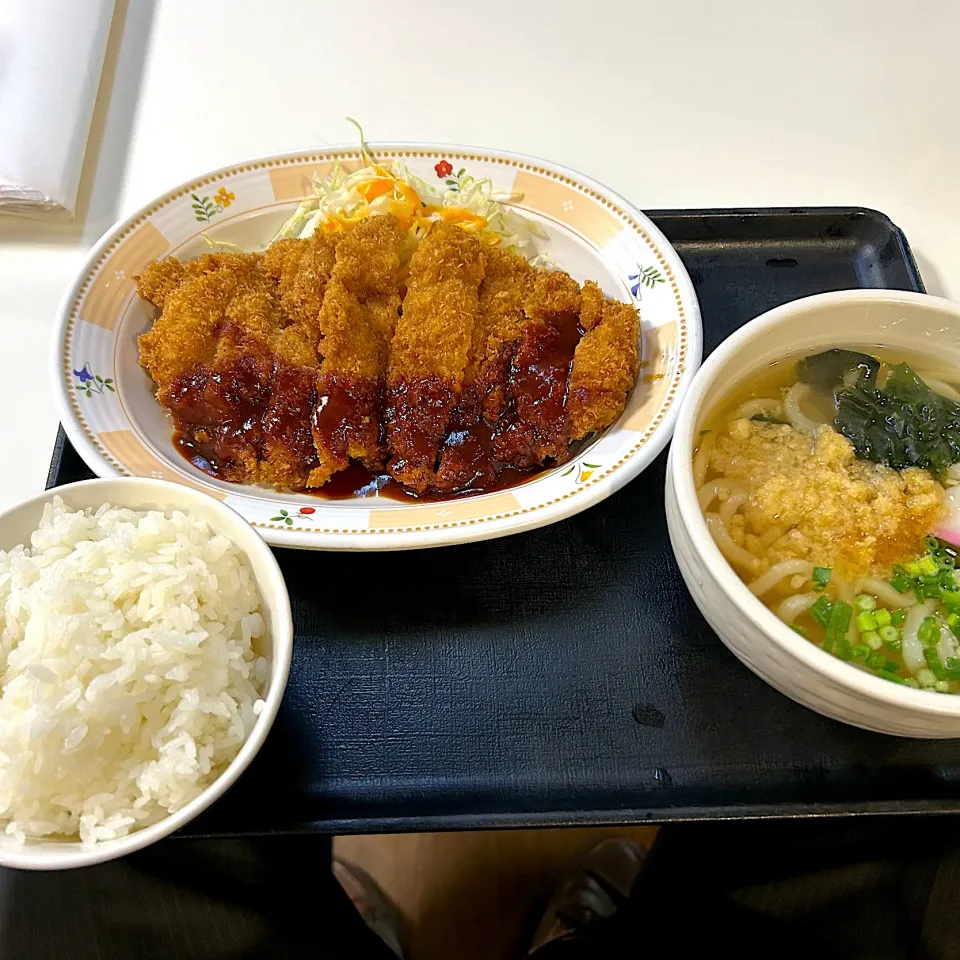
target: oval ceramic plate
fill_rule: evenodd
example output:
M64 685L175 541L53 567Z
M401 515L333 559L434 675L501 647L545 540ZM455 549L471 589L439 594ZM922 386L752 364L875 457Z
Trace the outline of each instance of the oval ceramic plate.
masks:
M327 549L406 549L478 540L534 528L577 513L610 495L643 470L665 446L672 430L679 401L701 360L701 333L698 303L681 261L659 230L637 209L609 189L569 169L518 154L469 147L419 144L374 144L371 148L380 159L402 161L414 175L439 184L436 166L446 160L455 172L491 178L496 188L516 194L515 208L541 225L549 237L537 245L577 280L595 279L609 296L637 304L642 322L644 364L639 382L620 420L586 445L572 460L508 490L437 503L407 503L386 499L333 500L217 481L198 470L174 450L169 418L155 399L153 383L137 362L137 337L150 327L157 309L137 296L134 278L152 259L173 255L185 260L209 251L205 236L252 249L264 247L302 198L310 194L313 173L328 174L335 157L348 167L361 161L357 148L338 147L274 156L215 171L168 192L116 226L99 242L61 305L53 355L54 379L67 435L88 465L99 476L127 475L157 477L199 487L231 505L276 546Z

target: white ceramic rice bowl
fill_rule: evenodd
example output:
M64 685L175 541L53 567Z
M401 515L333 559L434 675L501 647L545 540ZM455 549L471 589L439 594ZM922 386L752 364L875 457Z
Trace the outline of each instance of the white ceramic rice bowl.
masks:
M265 705L245 743L225 771L196 798L158 822L120 838L86 846L77 841L28 839L22 846L0 832L0 865L25 869L52 870L86 866L114 859L145 847L183 827L222 796L248 766L264 742L276 716L285 689L292 656L293 629L289 598L283 576L272 552L254 528L230 508L202 492L180 484L153 479L117 478L84 481L48 490L0 514L0 548L8 550L18 544L29 543L30 534L37 528L45 505L59 495L71 509L98 507L104 503L136 509L181 510L191 516L206 519L217 531L227 536L247 556L261 596L261 611L268 628L265 637L253 642L257 652L269 660L270 674L262 694Z

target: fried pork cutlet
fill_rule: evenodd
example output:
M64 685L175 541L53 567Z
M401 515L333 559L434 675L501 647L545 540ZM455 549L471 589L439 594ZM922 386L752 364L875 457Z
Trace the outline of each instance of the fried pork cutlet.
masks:
M217 345L226 325L231 322L253 335L269 338L268 329L275 330L279 322L279 314L265 318L257 313L258 309L271 313L271 287L276 286L260 269L260 256L256 254L211 254L182 265L172 258L149 266L137 281L141 295L160 306L163 311L150 330L138 338L140 362L163 391L177 375L190 372L196 365L213 363L217 352Z
M559 462L567 458L567 417L565 405L568 376L579 336L578 325L582 299L579 285L565 273L537 271L532 290L525 301L525 312L529 322L522 329L519 345L512 361L510 375L506 388L507 405L503 416L497 425L493 440L496 459L518 469L526 469L552 458Z
M140 338L140 361L158 383L158 399L174 416L177 445L202 468L232 482L265 482L302 487L315 460L308 421L315 402L316 348L296 354L281 350L287 331L277 282L263 269L260 255L213 254L182 265L172 258L150 266L139 279L142 294L149 293L163 310L151 330Z
M484 423L496 423L504 409L510 366L520 340L523 327L529 322L524 311L525 301L532 291L535 271L526 259L495 248L485 250L485 275L478 292L478 307L461 397L450 423L452 430L443 447L439 466L432 485L437 490L455 490L478 484L482 485L495 477L496 468L489 454L489 431L483 427Z
M347 467L352 457L371 468L382 467L383 455L380 437L379 403L386 375L389 354L400 307L399 281L402 235L397 220L389 214L366 219L340 242L319 315L321 366L316 385L317 401L312 420L312 433L319 463L309 477L310 486L321 486L334 473Z
M392 346L387 379L387 438L392 458L387 468L394 478L416 492L424 492L432 483L440 447L462 390L478 307L478 289L484 276L484 250L478 238L455 225L439 223L425 236L411 259L407 290Z
M577 345L570 374L567 401L569 439L575 440L603 429L615 421L623 411L638 376L640 358L638 313L631 305L607 299L603 304L601 319L588 330Z

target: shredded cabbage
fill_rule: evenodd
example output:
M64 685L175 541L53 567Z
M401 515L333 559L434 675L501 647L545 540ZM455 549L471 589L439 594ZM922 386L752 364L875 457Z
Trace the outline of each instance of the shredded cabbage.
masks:
M406 256L410 255L433 222L444 221L454 223L466 230L476 232L484 242L537 262L549 260L542 254L538 254L535 241L548 237L542 228L505 204L522 199L521 195L495 190L491 178L477 179L465 173L447 179L456 181L441 191L410 173L403 164L395 163L389 168L377 162L363 144L364 167L350 172L336 159L329 177L313 176L313 194L302 202L273 239L307 238L318 230L331 233L349 230L368 216L392 213L407 233Z

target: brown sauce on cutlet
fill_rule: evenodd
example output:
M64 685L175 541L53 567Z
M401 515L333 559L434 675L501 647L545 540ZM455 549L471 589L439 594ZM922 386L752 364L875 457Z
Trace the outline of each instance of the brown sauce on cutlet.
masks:
M524 328L520 345L512 361L507 386L507 409L498 424L493 436L493 456L519 468L541 462L545 457L564 458L567 444L566 427L566 402L569 377L576 347L583 334L576 314L564 314L545 324L529 324Z
M305 474L317 460L310 430L309 413L315 402L315 370L279 365L270 360L248 355L232 359L216 367L204 366L175 378L164 396L164 402L174 417L174 446L188 461L207 474L229 482L249 480L249 464L263 459L266 447L279 445L292 463L296 463Z
M313 368L276 365L272 382L272 395L262 420L262 434L265 439L281 445L300 466L302 471L308 472L316 462L317 457L310 426L310 412L316 406L316 372Z
M164 395L163 401L174 417L174 446L186 459L205 472L220 479L235 482L247 479L246 461L260 446L262 418L270 398L270 376L273 367L252 356L242 356L217 367L202 366L175 378Z
M316 405L310 418L313 434L321 448L338 456L346 456L351 440L368 441L367 446L376 446L379 428L379 386L371 381L364 381L334 375L328 376L321 375Z

